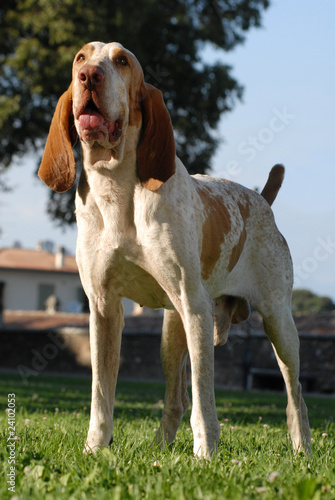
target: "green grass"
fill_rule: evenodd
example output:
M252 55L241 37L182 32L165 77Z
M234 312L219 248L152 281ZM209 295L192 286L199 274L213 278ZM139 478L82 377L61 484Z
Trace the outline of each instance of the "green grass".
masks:
M89 423L90 380L86 379L39 376L31 377L28 385L24 385L18 375L1 374L1 419L0 423L1 439L0 451L1 465L0 498L31 499L206 499L263 499L304 500L335 499L335 400L331 398L305 397L309 408L313 441L313 459L308 459L303 455L293 456L285 422L286 398L281 394L245 393L217 390L218 417L222 426L218 453L211 462L195 459L192 452L192 437L188 412L173 444L161 450L156 446L150 446L161 415L164 386L156 383L118 382L115 415L114 444L93 456L82 455L82 451ZM8 393L15 393L16 405L15 434L20 438L16 443L16 477L15 494L7 490L6 476L9 472L7 440L8 436L8 420L6 412Z

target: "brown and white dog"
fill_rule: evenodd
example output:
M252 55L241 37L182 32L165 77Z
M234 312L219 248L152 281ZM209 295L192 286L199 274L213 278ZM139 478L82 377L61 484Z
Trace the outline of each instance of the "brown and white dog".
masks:
M284 169L279 165L275 166L261 195L232 182L201 175L190 176L176 154L172 125L160 91L144 82L141 66L133 54L117 43L92 42L83 46L74 59L71 85L59 100L51 125L39 173L40 178L52 189L61 192L70 188L77 177L72 147L79 136L82 145L83 167L76 195L76 213L78 229L77 258L81 280L90 303L90 335L92 366L92 399L90 423L85 450L92 451L112 443L114 397L120 357L121 334L124 323L121 299L127 297L144 306L165 309L161 349L161 356L166 379L166 398L161 424L156 436L158 442L171 442L189 405L185 366L188 353L190 357L192 378L192 407L191 422L194 439L194 454L208 458L217 447L220 430L216 413L213 380L214 344L224 344L231 322L245 320L249 314L249 302L257 309L263 318L265 331L273 345L286 385L288 398L287 421L295 450L310 449L310 433L306 406L303 400L299 380L299 339L291 314L292 264L287 244L277 228L270 207L281 185Z

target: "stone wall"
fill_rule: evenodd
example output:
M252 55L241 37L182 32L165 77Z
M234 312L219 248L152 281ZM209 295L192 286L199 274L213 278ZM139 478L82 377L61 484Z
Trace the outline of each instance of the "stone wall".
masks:
M11 369L20 373L25 383L40 373L52 373L90 374L90 358L89 337L87 331L65 331L60 332L7 330L0 331L0 369ZM283 383L271 345L263 333L246 334L245 332L231 332L227 344L215 348L215 382L217 386L235 389L253 389L284 390ZM153 322L153 328L148 331L140 331L136 334L130 326L123 334L119 376L123 378L140 379L165 380L160 361L160 334L155 330ZM325 393L335 393L335 365L334 361L335 343L335 335L315 335L301 334L301 377L304 390Z

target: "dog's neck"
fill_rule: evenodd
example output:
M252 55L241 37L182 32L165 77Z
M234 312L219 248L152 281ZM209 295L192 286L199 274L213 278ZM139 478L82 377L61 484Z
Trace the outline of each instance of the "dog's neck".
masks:
M120 174L120 181L122 177L122 172L126 169L131 169L136 171L136 152L140 134L140 128L133 126L128 126L121 141L116 147L106 148L98 144L90 145L82 142L82 147L83 163L87 172L94 171L100 171L104 175L115 175Z
M119 149L113 150L100 147L89 147L84 144L82 145L83 163L83 170L78 188L78 193L80 200L77 205L77 210L83 211L85 205L88 211L99 212L102 228L115 228L110 234L128 234L133 230L134 210L134 191L139 182L137 175L136 156L137 145L139 136L139 130L128 126L127 137Z

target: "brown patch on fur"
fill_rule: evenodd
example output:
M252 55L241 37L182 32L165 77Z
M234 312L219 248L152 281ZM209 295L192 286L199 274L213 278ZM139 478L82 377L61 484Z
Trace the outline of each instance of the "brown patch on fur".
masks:
M113 61L114 62L121 57L124 56L128 61L129 62L130 57L130 53L122 47L113 47L113 53L112 57ZM124 68L128 67L125 64ZM132 57L131 59L133 59Z
M42 181L52 189L58 192L62 192L66 191L72 187L75 181L76 173L75 161L72 147L75 143L77 138L77 133L74 126L74 122L72 110L72 83L66 92L59 98L51 124L41 164L39 169L38 174Z
M246 231L244 227L243 228L238 243L233 247L230 258L229 263L227 269L230 273L237 263L243 250L245 241L246 239Z
M82 66L89 60L95 50L93 44L89 43L83 46L78 52L74 58L73 64L72 75L73 80L75 79L80 68ZM85 60L77 60L79 55L81 55L81 54L85 56Z
M245 204L238 202L239 211L243 220L244 225L238 242L232 250L227 270L231 272L236 265L238 261L243 250L247 235L245 227L245 223L248 218L250 214L250 207L248 201L246 200Z
M137 151L137 164L138 176L143 186L152 191L155 191L175 173L175 145L173 131L170 116L164 102L162 94L158 89L144 82L141 89L142 103L142 133L139 145Z
M141 77L140 79L138 74L133 75L132 83L128 91L129 103L129 126L134 126L139 129L142 119L141 104L141 94L139 89L140 85Z
M203 225L203 235L201 256L202 268L202 279L207 280L213 272L216 263L220 257L221 253L221 247L225 240L225 236L231 231L231 221L229 213L222 198L214 195L211 192L207 187L203 187L197 190L204 205L205 219Z

